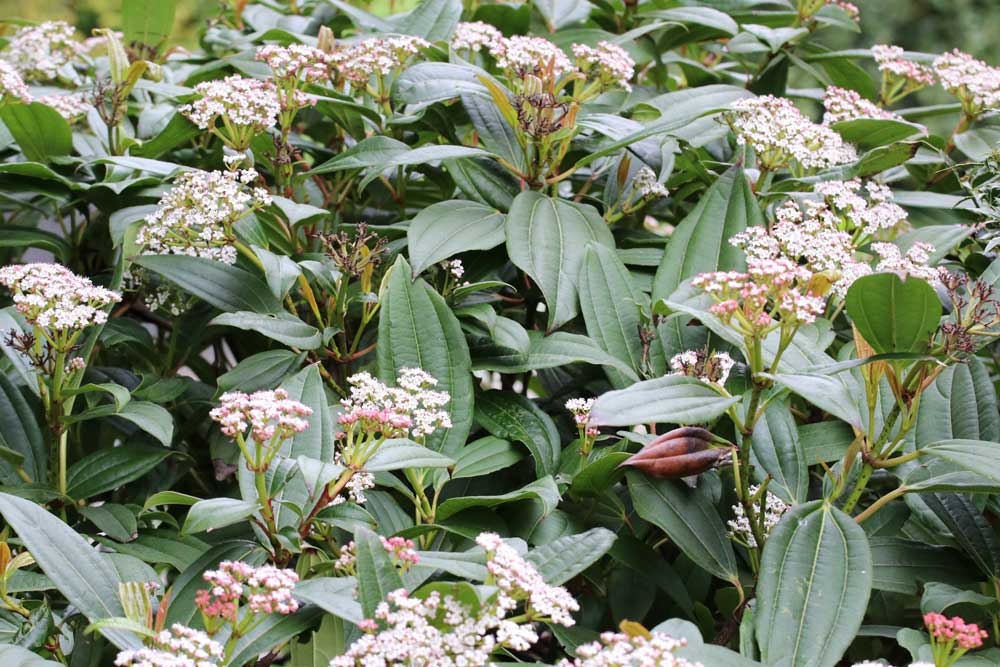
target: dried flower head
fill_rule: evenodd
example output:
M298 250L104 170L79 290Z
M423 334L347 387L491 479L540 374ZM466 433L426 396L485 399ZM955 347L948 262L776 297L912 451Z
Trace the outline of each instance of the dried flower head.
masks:
M0 269L0 283L12 292L15 307L31 324L56 332L68 332L81 330L93 324L102 324L108 320L104 308L119 301L122 297L118 293L95 285L87 278L79 276L59 264L33 263L32 264L10 265Z
M16 69L24 80L42 81L56 78L60 68L74 60L78 54L79 45L75 40L73 27L64 21L46 21L35 25L23 26L14 33L5 48L0 53L0 57Z
M368 224L362 222L357 225L356 233L352 235L345 230L334 233L317 234L317 236L323 244L327 255L332 259L338 270L347 275L353 277L361 276L365 271L374 269L381 261L381 256L385 250L387 243L386 239L373 232L369 232Z
M0 60L0 103L15 102L30 102L32 98L27 86L18 71L9 63L4 60Z
M508 611L515 609L520 602L524 602L526 615L533 620L543 620L568 627L576 624L571 613L579 610L579 604L564 587L547 585L539 572L512 547L503 541L497 534L485 532L476 537L476 543L487 552L487 568L490 574L489 582L499 588L497 602L500 607Z
M262 188L249 186L257 177L257 171L249 169L237 171L219 171L209 172L194 170L184 172L175 179L174 186L159 201L156 211L147 216L137 238L137 243L143 247L143 254L175 254L206 258L230 264L236 263L237 253L233 225L248 214L271 203L271 196Z
M707 383L724 386L735 363L731 356L725 352L717 352L710 355L706 349L689 350L675 355L670 359L671 375L680 375L698 378Z
M457 25L454 33L451 38L450 43L451 48L456 51L466 51L470 53L477 53L484 49L488 51L494 50L504 38L500 31L492 25L481 21L461 22Z
M623 633L606 632L601 634L600 641L579 645L576 650L577 657L573 659L563 659L556 667L702 667L700 663L694 663L675 655L675 651L687 644L685 639L676 639L662 633L654 632L648 637Z
M619 87L631 92L630 82L634 75L635 63L629 54L621 47L606 41L599 41L596 47L592 47L580 44L573 44L572 49L578 68L590 78L595 80L602 90Z
M939 56L932 64L943 88L958 98L962 105L964 111L968 116L976 117L988 110L1000 107L1000 68L992 67L968 54L957 49Z
M827 127L812 122L801 113L790 99L768 96L735 101L727 115L727 120L737 135L737 143L750 145L754 150L762 167L771 170L789 167L799 171L810 171L852 162L857 156L853 147L843 141L839 134Z
M834 86L826 87L823 102L825 110L823 121L823 125L832 125L836 123L863 118L886 119L899 119L897 115L880 107L864 98L858 93L852 90L845 89Z

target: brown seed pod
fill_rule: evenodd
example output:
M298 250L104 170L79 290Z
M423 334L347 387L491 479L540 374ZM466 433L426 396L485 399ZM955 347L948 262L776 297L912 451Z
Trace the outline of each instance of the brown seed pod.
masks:
M707 442L711 442L715 440L715 436L704 428L687 426L672 430L656 438L647 445L647 447L672 440L682 438L696 438Z
M622 465L638 461L651 461L687 455L706 450L710 447L707 441L697 438L678 438L661 442L653 441L627 460Z
M712 448L686 454L671 456L664 458L654 458L638 459L634 456L624 462L620 465L633 467L643 471L647 476L659 479L674 479L697 475L708 470L717 465L720 460L728 454L729 450L722 448Z

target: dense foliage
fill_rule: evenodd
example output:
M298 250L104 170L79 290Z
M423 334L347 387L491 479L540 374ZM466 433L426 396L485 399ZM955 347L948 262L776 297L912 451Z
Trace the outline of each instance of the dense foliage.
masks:
M998 665L1000 626L1000 425L995 386L1000 309L1000 154L996 154L1000 70L959 50L927 55L889 45L833 50L860 29L855 5L821 0L555 0L518 4L423 0L410 13L374 14L339 0L226 4L204 29L197 52L171 46L172 1L124 0L121 24L82 38L63 22L9 25L0 45L0 281L5 307L0 312L0 658L17 665L178 667L546 664L578 667L647 666ZM920 90L949 98L945 105L908 106Z

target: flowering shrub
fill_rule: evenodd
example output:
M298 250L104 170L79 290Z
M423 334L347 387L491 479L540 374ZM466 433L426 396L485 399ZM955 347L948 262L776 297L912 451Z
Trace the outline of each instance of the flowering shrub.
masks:
M0 45L0 647L3 664L144 667L477 667L515 663L567 667L941 667L1000 664L1000 417L996 393L1000 266L1000 68L960 50L918 54L892 44L837 50L869 7L829 0L464 2L458 0L223 2L191 51L171 40L174 0L122 0L121 23L83 35L64 22L3 24Z

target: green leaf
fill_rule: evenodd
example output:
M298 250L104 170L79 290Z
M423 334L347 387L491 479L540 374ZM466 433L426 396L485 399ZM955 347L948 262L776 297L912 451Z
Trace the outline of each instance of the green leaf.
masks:
M63 663L45 659L20 646L12 644L2 644L0 647L0 662L7 667L63 667Z
M894 273L877 273L857 279L848 290L845 309L859 332L877 353L904 352L922 352L926 350L931 336L938 327L942 312L941 303L934 290L926 281L910 276L904 280Z
M873 589L911 595L916 595L921 584L937 581L945 581L959 585L972 583L977 576L973 567L953 549L895 537L871 537L870 541L873 563Z
M768 406L754 428L751 444L751 455L754 466L759 468L756 475L761 482L766 475L772 478L767 490L773 492L789 504L797 504L806 501L809 483L808 466L795 422L788 403L784 401L772 401Z
M651 480L633 469L626 473L630 495L639 516L660 528L691 560L715 576L728 581L738 581L738 573L735 555L724 525L716 509L705 495L689 488L680 480Z
M148 497L142 508L142 513L161 505L177 505L190 506L201 500L195 496L174 491L160 491Z
M599 397L591 412L591 424L598 426L630 426L638 424L658 422L684 424L705 424L724 414L729 407L739 402L741 397L724 397L699 379L685 376L666 376L661 378L636 383L626 389L608 392Z
M131 393L127 388L115 383L99 383L101 384L90 383L82 385L76 388L66 389L63 393L64 396L70 397L88 393L99 392L110 394L114 401L117 410L121 410L131 399Z
M987 441L954 439L935 443L924 446L920 451L927 455L940 459L990 480L996 484L1000 484L1000 443Z
M422 445L407 439L388 439L381 444L374 454L364 465L364 470L370 472L380 472L414 468L445 468L454 465L454 460Z
M520 461L524 456L523 451L506 440L492 436L486 436L469 443L461 450L456 458L455 465L451 475L452 479L470 478L486 475L508 467Z
M476 421L492 435L524 444L530 452L535 462L536 473L539 477L554 474L558 466L561 444L559 433L553 420L530 400L518 393L491 390L480 395L475 407Z
M730 15L710 7L700 7L694 6L644 12L643 16L681 25L670 27L664 43L658 42L658 47L666 50L687 43L734 36L739 32L739 25Z
M891 144L915 135L926 133L926 128L918 124L896 119L859 118L836 123L831 126L846 142L854 144L863 149L867 149Z
M304 322L296 316L286 313L277 314L269 313L260 314L246 311L219 314L209 322L210 325L229 326L243 330L251 330L284 344L304 350L316 349L322 345L322 336L316 328Z
M465 64L434 62L420 62L406 69L395 82L393 90L393 98L404 104L420 106L455 98L465 93L488 95L488 91L479 77L484 76L489 78L485 71L477 67Z
M278 314L284 310L280 301L274 297L264 282L251 273L237 267L207 259L177 255L142 255L131 260L136 264L159 274L190 293L225 312L245 311Z
M293 351L280 349L262 352L243 359L235 367L217 378L217 384L220 391L227 391L237 388L245 392L250 392L274 387L281 384L286 377L300 367L305 358L305 352L297 353Z
M614 241L604 221L593 207L551 198L534 191L525 191L518 195L512 204L507 220L507 250L511 261L532 278L542 292L549 310L548 331L554 330L577 315L578 288L577 283L587 244L591 242L613 248Z
M168 449L131 445L126 445L98 450L73 464L67 471L67 495L73 498L86 499L118 488L141 477L158 466L163 461L175 452Z
M189 511L185 520L182 533L189 535L210 531L244 521L254 514L259 507L258 503L230 498L211 498L205 500L201 500L194 504Z
M356 564L359 601L366 618L371 618L377 605L384 600L388 593L404 587L403 582L396 568L382 544L378 535L363 527L355 531L354 538L356 549Z
M653 300L666 299L677 289L681 282L700 273L721 270L741 270L745 268L745 253L729 244L729 239L750 227L764 225L764 218L742 167L737 164L718 178L687 216L678 224L668 243L667 248L656 274L653 286Z
M252 249L262 265L266 281L273 295L279 300L285 297L293 284L302 274L302 268L287 255L276 254L264 248L254 245ZM326 212L319 209L322 214Z
M638 376L629 365L598 347L591 338L583 335L557 331L547 335L539 331L528 331L527 335L529 340L529 346L526 353L498 346L485 349L477 349L473 363L473 370L494 370L509 374L559 367L574 363L587 363L609 367L634 381L638 381Z
M945 369L921 395L916 424L913 429L915 442L918 448L930 443L953 439L1000 441L1000 416L995 389L988 370L979 357L973 357L967 363L956 364Z
M176 0L122 0L122 26L124 34L125 43L138 42L151 46L159 46L169 37L174 21L176 6Z
M234 665L246 664L252 661L311 629L318 624L324 612L318 607L306 606L295 613L286 615L274 614L265 617L263 621L255 626L235 642L232 655L226 661Z
M135 515L131 510L122 505L108 503L98 506L79 507L79 513L92 523L100 530L116 541L125 542L135 538L137 534L137 523Z
M357 583L354 577L320 577L297 583L293 592L297 599L316 605L325 611L349 622L356 624L364 618L361 607L354 595Z
M640 312L649 309L649 298L635 286L628 270L612 249L602 245L592 243L587 246L579 278L580 303L588 335L601 348L627 365L637 373L641 370L643 355L643 344L640 338ZM636 378L627 376L610 368L605 368L614 387L622 388L629 385Z
M470 118L479 140L486 149L494 153L516 169L523 172L526 168L524 152L514 130L498 104L490 94L464 93L461 97L462 104ZM494 94L505 95L505 91L498 87Z
M14 138L26 158L34 162L47 162L56 157L69 155L72 149L72 133L68 122L52 107L38 101L25 104L5 104L0 107L0 119Z
M465 443L472 424L473 404L473 386L468 348L460 324L442 297L422 280L411 282L410 266L403 257L399 257L393 267L383 299L379 323L377 353L380 380L393 385L400 371L407 367L421 368L438 380L437 390L449 392L452 401L445 407L451 415L452 425L450 429L440 429L428 437L428 447L452 457Z
M468 250L487 250L502 244L505 239L504 224L506 217L494 208L470 201L453 200L433 204L421 210L411 222L407 236L410 260L413 264L414 276L418 275L434 264Z
M432 42L444 40L450 37L462 15L462 3L458 0L421 0L420 4L413 11L408 14L391 19L399 32L410 35L422 37Z
M173 419L170 413L160 405L147 401L140 401L132 400L113 416L127 420L155 438L166 447L170 446L173 436Z
M545 581L551 585L561 585L578 575L600 559L611 549L617 537L612 531L598 527L579 534L564 536L530 551L525 559L534 565Z
M865 615L872 586L873 574L872 554L864 530L849 516L821 499L796 506L788 510L770 534L763 550L755 615L757 639L763 662L771 664L781 663L790 667L835 667L854 639Z
M546 476L519 489L505 494L490 496L466 496L450 498L442 503L438 508L437 519L444 520L464 510L472 508L491 508L504 504L524 500L535 499L541 502L544 514L548 515L557 506L560 496L559 491L552 477Z
M117 587L121 580L118 573L108 560L103 557L81 536L61 521L33 502L0 492L0 513L21 539L44 573L49 577L66 599L92 622L105 618L125 615L119 600ZM120 630L108 629L101 632L119 648L138 648L141 644L134 635Z
M48 445L39 424L38 417L25 397L5 374L0 374L0 446L17 453L23 458L21 466L31 479L36 482L43 482L47 480L48 470ZM4 461L0 465L5 483L16 484L20 481L15 469Z
M27 226L11 225L3 224L0 228L0 248L16 248L33 247L52 252L60 260L65 261L69 258L71 251L69 244L62 238L53 233Z
M861 416L856 400L845 385L833 376L803 373L795 374L786 373L780 374L762 373L761 376L770 379L802 397L814 405L860 429L862 424Z

